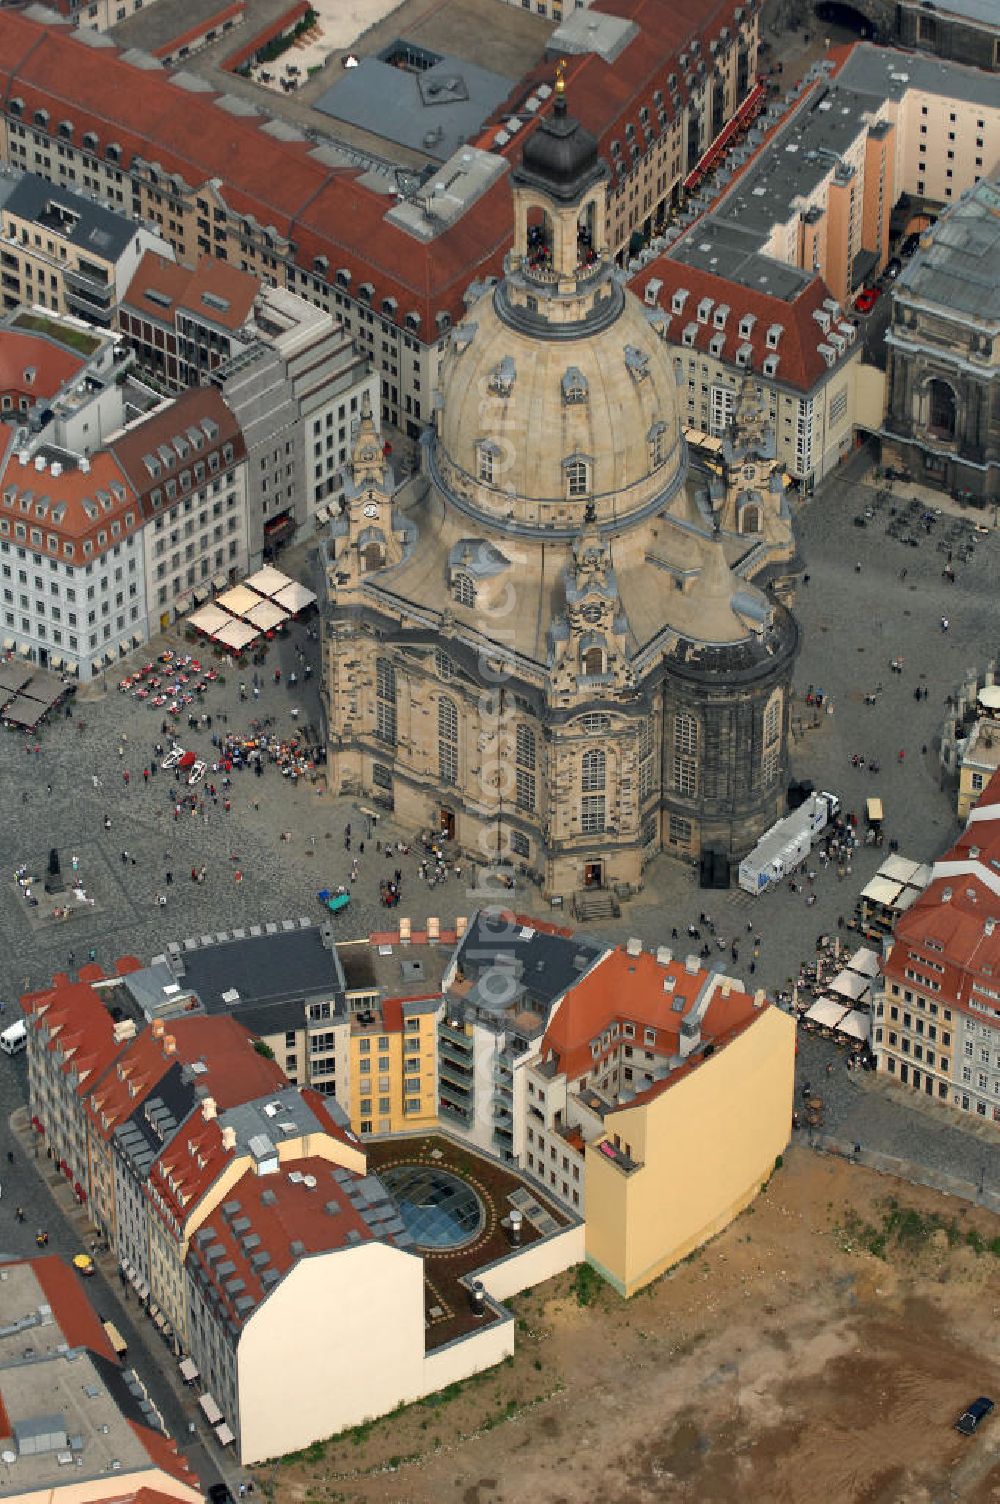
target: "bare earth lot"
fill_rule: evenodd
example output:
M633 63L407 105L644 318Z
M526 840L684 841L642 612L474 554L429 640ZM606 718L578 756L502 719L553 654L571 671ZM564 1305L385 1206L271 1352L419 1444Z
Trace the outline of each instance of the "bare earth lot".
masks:
M585 1307L568 1276L517 1299L518 1349L512 1363L467 1383L438 1403L417 1405L290 1463L258 1470L258 1485L272 1485L277 1504L375 1500L382 1504L571 1504L646 1504L651 1501L875 1504L930 1504L954 1498L976 1504L1000 1500L1000 1421L994 1415L972 1440L957 1435L951 1424L967 1402L982 1392L1000 1400L1000 1245L998 1220L953 1201L802 1150L792 1150L766 1193L720 1239L628 1305L603 1287Z

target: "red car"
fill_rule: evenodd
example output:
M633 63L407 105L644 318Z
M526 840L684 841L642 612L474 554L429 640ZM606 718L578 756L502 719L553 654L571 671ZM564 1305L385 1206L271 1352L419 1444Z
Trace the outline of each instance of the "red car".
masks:
M859 312L865 314L870 313L879 299L880 293L877 288L865 288L857 295L854 305Z

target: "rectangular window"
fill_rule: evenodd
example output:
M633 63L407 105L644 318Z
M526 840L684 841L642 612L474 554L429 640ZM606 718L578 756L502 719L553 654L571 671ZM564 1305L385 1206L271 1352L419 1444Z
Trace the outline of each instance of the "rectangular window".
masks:
M581 830L583 834L598 834L604 831L606 816L606 802L604 794L583 796L581 803Z

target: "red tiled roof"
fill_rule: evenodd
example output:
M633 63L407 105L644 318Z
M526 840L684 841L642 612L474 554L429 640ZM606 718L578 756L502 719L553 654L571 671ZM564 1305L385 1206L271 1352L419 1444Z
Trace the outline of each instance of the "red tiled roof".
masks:
M177 1481L195 1488L199 1488L199 1481L184 1455L180 1453L175 1441L161 1432L130 1420L129 1424L133 1432L145 1449L152 1463Z
M287 1085L287 1078L276 1061L260 1054L253 1048L255 1037L239 1020L228 1014L212 1015L195 1015L168 1021L164 1030L176 1040L176 1057L186 1063L202 1061L208 1070L198 1078L221 1111L268 1094Z
M70 1347L84 1347L117 1366L120 1361L111 1345L100 1319L87 1299L80 1277L70 1265L54 1254L26 1260L30 1265L52 1311L55 1320Z
M228 263L207 255L201 256L194 268L147 251L139 262L122 302L123 311L173 327L178 313L190 312L203 322L233 331L243 327L250 315L261 286L258 278ZM155 299L148 296L150 290L161 296ZM169 306L163 306L162 297L170 299ZM206 301L206 294L209 299L222 301L222 308L214 301Z
M237 1236L219 1208L211 1217L215 1241L225 1248L225 1259L219 1262L235 1264L235 1274L246 1287L239 1293L259 1304L271 1288L260 1281L261 1271L242 1244L248 1231L259 1236L261 1242L252 1249L253 1255L266 1252L270 1257L269 1267L283 1275L303 1256L334 1251L352 1243L371 1241L375 1235L345 1194L349 1181L334 1179L331 1163L318 1157L304 1158L274 1174L259 1176L251 1168L230 1190L230 1198L240 1203L240 1219L248 1219L251 1225ZM241 1326L249 1313L236 1310L235 1299L216 1276L217 1262L209 1262L201 1245L195 1240L187 1257L198 1263L216 1289L231 1319ZM312 1189L301 1179L292 1182L289 1174L314 1177L317 1183ZM356 1181L362 1178L338 1169L338 1175ZM337 1207L333 1213L327 1209L328 1203ZM230 1283L234 1275L227 1273L226 1283ZM295 1243L303 1252L292 1251Z
M218 1177L233 1151L224 1148L221 1129L217 1119L206 1120L199 1116L187 1125L183 1134L178 1133L150 1168L148 1179L153 1209L179 1233L205 1193Z
M172 54L183 46L202 39L210 30L221 30L226 20L240 21L244 19L246 9L244 0L233 0L233 3L224 5L221 9L201 17L197 23L182 31L154 49L153 55L162 58Z
M6 328L0 331L0 397L9 396L15 405L20 397L28 398L31 404L54 397L65 385L76 377L87 363L87 358L41 334Z
M2 1391L0 1391L0 1439L9 1439L12 1435L12 1430L9 1415L5 1406Z
M96 557L134 531L140 520L137 498L113 454L100 448L91 456L88 471L67 464L57 477L49 468L39 473L32 464L22 465L16 452L11 454L0 478L0 513L8 519L12 530L17 521L41 529L42 549L57 557L67 541L77 548L90 541ZM44 498L49 503L40 516L37 509ZM74 556L82 566L84 557L82 551ZM119 534L112 533L112 524L118 524ZM28 501L27 511L21 505L22 497ZM61 515L56 509L66 507Z
M332 1117L329 1108L329 1100L323 1096L313 1088L305 1087L299 1089L303 1100L313 1113L324 1132L361 1153L364 1152L362 1141L349 1128L342 1125Z
M998 818L990 812L992 806L1000 805L1000 770L997 770L991 777L985 788L981 792L973 809L983 812L974 823L978 824Z
M295 244L298 265L310 271L315 257L327 257L331 276L342 263L352 274L354 285L371 280L378 299L395 296L401 317L413 310L431 331L439 309L458 319L464 310L462 295L472 279L499 272L513 230L509 186L503 178L484 193L456 223L426 245L384 219L394 200L359 183L359 171L329 167L311 157L309 143L282 141L264 132L262 122L231 117L216 109L213 94L191 94L173 84L168 73L138 69L113 49L85 47L64 28L46 27L9 8L0 8L0 85L8 78L5 98L21 98L26 120L38 107L74 122L74 140L93 130L102 156L108 143L117 143L126 168L138 156L196 188L212 181L236 215L249 215ZM672 113L666 75L675 73L682 106L687 92L677 53L697 35L706 67L713 66L708 45L733 18L736 0L601 0L606 11L635 19L640 33L610 66L593 53L570 60L570 106L606 150L611 139L621 139L628 160L623 127L631 120L641 147L647 139L637 111L645 104L656 122L653 89L660 88ZM547 62L521 83L515 104L542 78L551 81L553 66ZM517 160L527 131L519 131L506 151Z
M22 996L20 1000L29 1027L45 1028L50 1034L48 1049L62 1052L64 1072L72 1068L78 1073L77 1096L89 1092L94 1082L108 1066L123 1046L114 1042L114 1022L99 996L89 984L69 981L65 974L56 973L49 988Z
M813 316L832 295L821 277L816 276L793 301L786 301L675 260L664 254L644 266L631 282L632 290L644 301L648 282L658 279L662 284L657 304L667 322L667 341L682 349L682 332L690 324L697 326L693 349L708 351L712 339L722 333L725 340L721 358L734 365L737 350L747 342L752 346L751 371L760 374L766 355L777 356L776 382L808 392L830 370L817 348L825 340L820 325ZM715 306L727 305L730 311L723 331L715 327L711 312L706 323L697 322L697 307L706 298ZM671 313L672 296L683 289L689 293L681 313ZM782 332L773 351L766 346L767 330L773 325L781 325ZM748 313L755 319L749 338L739 336L739 320Z
M712 974L700 968L692 973L676 961L663 965L647 952L634 956L619 948L606 954L579 982L569 989L551 1018L540 1047L542 1060L552 1051L560 1071L571 1081L598 1068L607 1050L621 1049L621 1034L605 1046L600 1037L614 1024L632 1023L636 1028L635 1046L638 1050L649 1049L662 1056L677 1055L682 1021L692 1009ZM749 995L734 985L725 996L718 981L701 1024L701 1037L719 1043L750 1021L759 1010ZM653 1029L656 1041L646 1045L644 1030ZM600 1042L596 1058L591 1044Z
M245 444L239 423L216 388L196 386L187 389L134 425L113 442L110 451L140 499L140 506L144 519L153 514L151 494L155 489L164 492L167 478L177 480L184 471L191 475L193 466L230 443L237 461L245 457ZM165 512L181 504L184 494L179 484L174 500L165 499L161 509ZM203 448L195 450L186 434L190 427L202 433ZM144 461L149 454L159 462L159 474L153 474ZM212 423L218 431L214 438L208 438L201 425L206 421ZM158 452L164 446L173 457L170 465L165 464ZM179 439L187 448L187 456L183 459L176 445Z

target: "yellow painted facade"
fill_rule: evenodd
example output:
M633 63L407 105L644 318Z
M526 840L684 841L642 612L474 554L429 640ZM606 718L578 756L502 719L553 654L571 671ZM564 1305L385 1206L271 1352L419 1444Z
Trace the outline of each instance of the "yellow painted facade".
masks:
M373 1011L374 1022L368 1025L353 1019L350 1038L350 1118L352 1130L358 1134L416 1132L435 1127L437 1122L436 1063L437 1049L436 1012L402 1015L402 1028L389 1028L382 1013Z
M963 752L960 765L957 810L959 820L965 823L969 814L1000 765L1000 721L992 717L982 716L974 725L968 743Z
M597 1141L587 1146L585 1165L587 1260L625 1297L633 1294L721 1230L753 1200L788 1142L793 1104L795 1025L790 1016L770 1005L743 1032L653 1099L606 1115L607 1135L637 1166L629 1171L601 1151Z

